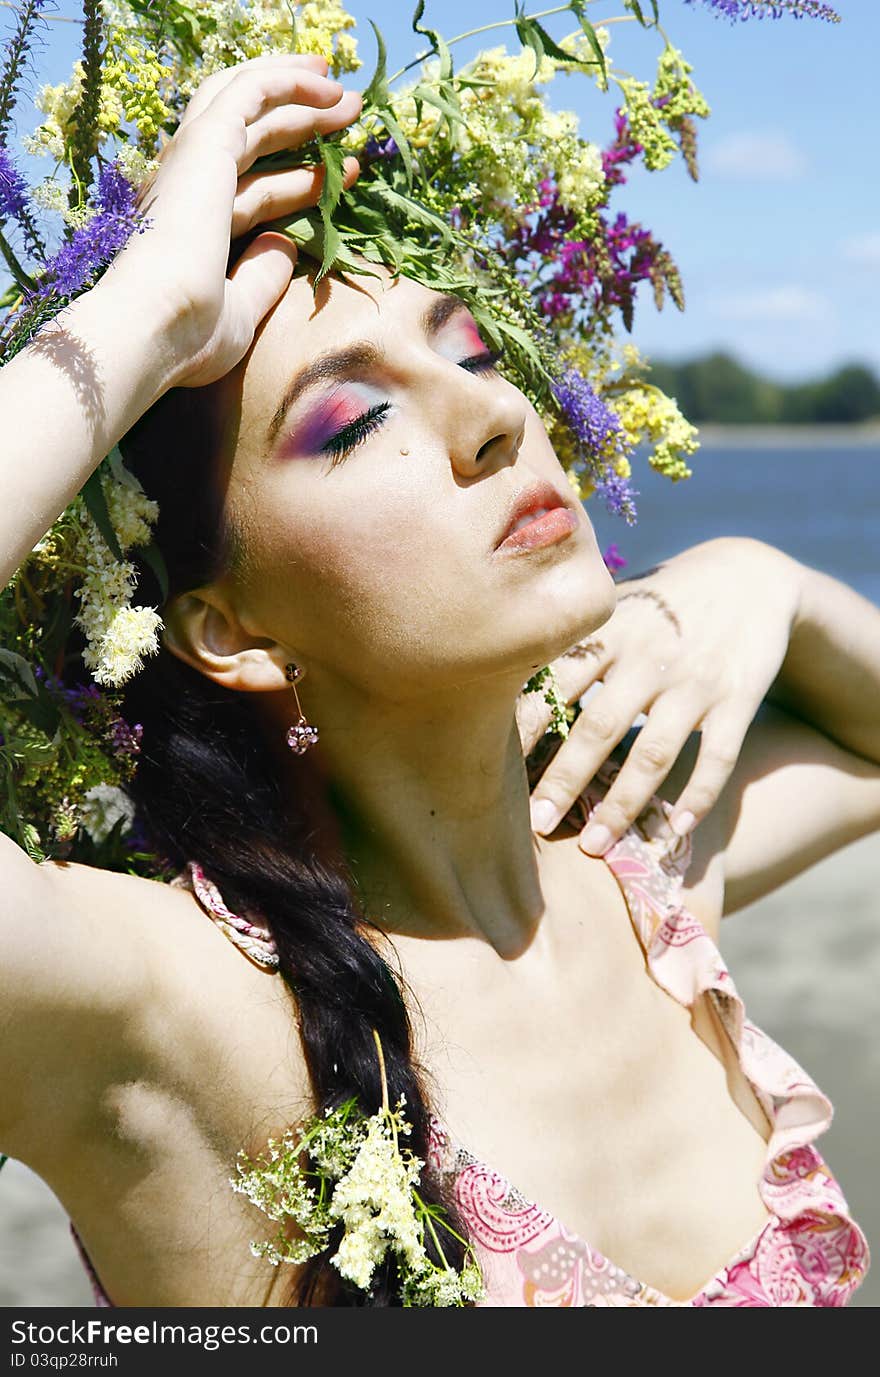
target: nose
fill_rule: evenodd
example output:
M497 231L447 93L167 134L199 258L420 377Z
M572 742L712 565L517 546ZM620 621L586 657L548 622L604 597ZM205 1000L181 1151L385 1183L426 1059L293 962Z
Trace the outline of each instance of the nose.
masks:
M470 479L515 463L524 439L527 412L524 400L514 387L494 375L479 377L454 364L444 369L444 384L441 395L436 398L442 411L447 448L455 470L463 478Z

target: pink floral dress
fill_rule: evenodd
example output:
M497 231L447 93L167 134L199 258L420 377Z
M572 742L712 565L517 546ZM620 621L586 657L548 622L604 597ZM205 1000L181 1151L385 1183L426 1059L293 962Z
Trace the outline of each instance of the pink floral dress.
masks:
M673 806L655 796L627 832L603 856L617 879L653 979L676 1000L689 1007L707 990L739 1057L740 1064L772 1126L758 1192L771 1215L755 1236L690 1299L676 1301L617 1266L548 1212L524 1197L510 1181L454 1140L438 1118L433 1118L428 1167L451 1177L456 1198L483 1271L486 1294L481 1305L493 1307L661 1306L672 1307L843 1307L866 1276L871 1257L865 1235L850 1214L843 1192L813 1141L831 1125L832 1104L798 1063L745 1016L745 1008L715 943L698 920L680 903L680 890L691 856L691 838L663 840L656 826ZM217 890L192 862L182 878L232 939L242 945L235 927ZM571 808L569 816L580 828L589 817L622 767L607 761ZM93 1284L96 1305L111 1306L71 1222L71 1230Z

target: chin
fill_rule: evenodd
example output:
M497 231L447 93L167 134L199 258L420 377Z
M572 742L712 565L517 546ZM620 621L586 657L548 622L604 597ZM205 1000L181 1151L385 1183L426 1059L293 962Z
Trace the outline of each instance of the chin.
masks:
M613 577L601 557L592 556L586 559L578 559L545 571L543 577L537 580L528 600L532 603L529 614L522 607L521 616L526 616L538 630L541 647L536 653L543 654L542 664L547 663L607 623L616 608L617 590Z

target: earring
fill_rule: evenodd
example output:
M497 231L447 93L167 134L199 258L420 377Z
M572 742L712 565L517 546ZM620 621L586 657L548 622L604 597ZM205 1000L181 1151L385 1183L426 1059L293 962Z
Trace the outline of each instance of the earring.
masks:
M307 722L301 708L295 684L302 672L300 668L293 663L288 663L285 667L285 676L293 688L296 699L299 718L297 722L289 727L286 738L289 746L296 754L302 754L318 742L318 730L314 725Z

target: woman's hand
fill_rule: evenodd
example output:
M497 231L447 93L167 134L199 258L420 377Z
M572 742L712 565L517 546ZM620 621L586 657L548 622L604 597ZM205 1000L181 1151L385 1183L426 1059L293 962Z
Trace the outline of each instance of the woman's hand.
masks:
M571 704L600 681L532 792L532 828L542 834L550 832L643 712L647 716L619 773L578 841L588 853L601 854L625 832L662 784L691 733L700 729L702 736L697 762L669 820L675 832L682 836L709 814L731 773L752 719L783 663L798 608L801 565L774 547L749 538L723 537L691 547L650 572L621 583L614 615L595 633L552 663L563 697ZM550 723L550 710L539 693L529 693L518 700L517 721L526 755Z
M170 323L168 344L174 353L171 386L200 387L221 378L245 356L260 322L289 286L296 257L295 244L277 231L256 235L226 276L231 241L262 223L317 204L324 178L322 167L298 167L247 174L258 157L307 143L315 133L328 134L349 125L360 113L363 98L327 77L328 63L318 55L267 54L208 76L193 94L173 137L162 150L158 170L139 196L140 208L150 221L142 234L134 234L103 275L111 283L127 279L146 300L159 300ZM356 157L346 159L344 186L350 186L360 171Z

